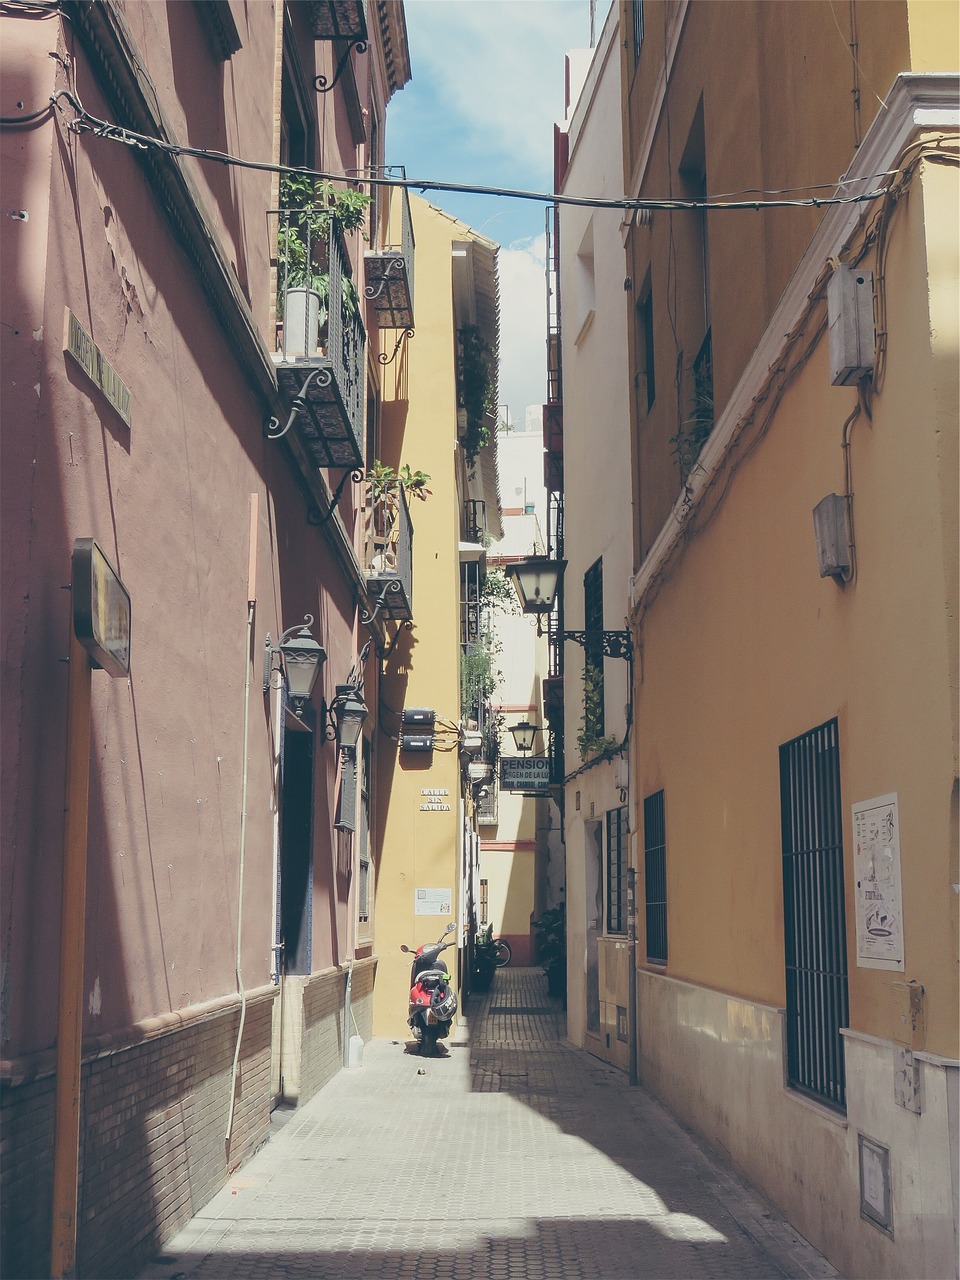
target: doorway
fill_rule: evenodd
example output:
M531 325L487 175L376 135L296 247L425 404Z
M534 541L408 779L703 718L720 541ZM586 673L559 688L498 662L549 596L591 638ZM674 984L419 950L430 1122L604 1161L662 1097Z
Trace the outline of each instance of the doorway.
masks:
M586 1032L599 1037L601 1028L600 1009L599 960L598 940L602 927L602 824L598 820L584 823L585 902L586 906Z

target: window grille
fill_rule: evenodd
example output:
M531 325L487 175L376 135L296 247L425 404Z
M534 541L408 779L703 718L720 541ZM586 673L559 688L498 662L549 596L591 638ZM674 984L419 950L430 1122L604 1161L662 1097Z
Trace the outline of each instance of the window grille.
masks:
M479 825L496 825L498 821L498 787L495 779L482 788L477 806L477 821Z
M644 23L643 0L632 0L632 26L634 62L639 61L644 35Z
M627 812L625 806L606 811L606 842L607 850L606 873L606 921L608 933L621 934L626 933L626 860Z
M779 747L785 946L788 1084L840 1110L845 1110L845 1067L841 1029L849 1023L838 721L834 719Z
M489 883L487 879L480 879L480 904L479 902L480 914L479 925L484 928L488 925L489 895Z
M644 799L645 904L646 908L646 952L648 962L666 966L668 956L665 848L665 818L664 791L660 790Z

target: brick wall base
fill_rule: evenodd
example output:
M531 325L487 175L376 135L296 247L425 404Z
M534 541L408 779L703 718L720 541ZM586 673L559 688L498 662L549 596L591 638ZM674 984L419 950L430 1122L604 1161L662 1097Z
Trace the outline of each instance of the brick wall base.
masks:
M309 976L288 976L283 979L282 1008L279 1001L275 1014L275 1044L280 1046L279 1061L274 1062L274 1086L285 1105L295 1105L305 1103L342 1068L344 1055L344 1036L358 1034L366 1041L372 1036L372 996L377 962L374 958L355 962L351 986L351 1025L345 1032L343 1023L346 970L332 969ZM282 1018L283 1025L282 1041L276 1023Z
M241 1012L237 997L154 1021L84 1048L77 1256L79 1277L129 1277L216 1193L230 1174L264 1142L269 1134L271 1023L276 987L248 993L230 1143L226 1141L232 1069ZM50 1054L40 1059L4 1063L0 1086L0 1253L3 1277L19 1280L49 1276L53 1163L55 1077Z

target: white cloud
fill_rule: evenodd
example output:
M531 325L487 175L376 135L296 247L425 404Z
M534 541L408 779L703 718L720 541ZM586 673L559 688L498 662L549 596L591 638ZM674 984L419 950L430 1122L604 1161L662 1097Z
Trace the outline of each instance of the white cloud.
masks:
M427 75L436 85L438 101L451 125L466 131L461 143L466 149L497 153L540 173L552 169L552 124L563 115L563 55L572 47L585 47L589 42L588 6L581 0L406 0L407 27L417 34L414 77Z
M522 423L527 406L542 404L546 397L546 322L545 237L541 235L532 241L520 242L500 249L499 260L501 310L500 361L500 402L508 405L513 422Z

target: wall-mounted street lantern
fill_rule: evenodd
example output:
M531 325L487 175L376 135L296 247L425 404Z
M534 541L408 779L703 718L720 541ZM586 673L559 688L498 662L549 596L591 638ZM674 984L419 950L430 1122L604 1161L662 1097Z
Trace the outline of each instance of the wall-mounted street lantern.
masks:
M551 613L560 589L560 583L567 561L540 556L532 556L505 566L505 571L513 582L523 613L537 616L537 636L543 635L543 618ZM563 630L561 639L575 642L595 653L632 660L632 642L629 630L590 630Z
M368 711L359 685L347 684L337 686L335 697L327 709L327 718L329 722L325 727L325 737L329 740L337 740L339 749L355 752Z
M278 655L282 659L280 668L284 675L289 699L296 718L302 719L304 711L311 698L321 666L326 660L326 652L309 631L314 621L313 615L305 614L303 624L287 629L274 646L269 633L265 640L263 688L264 694L268 691L274 666L274 657Z
M543 617L552 611L566 562L562 560L552 560L544 556L532 556L505 566L505 572L512 581L524 614L537 616L537 635L543 635L542 624Z
M341 769L341 785L334 828L343 832L355 832L357 828L358 757L357 750L368 709L362 697L362 685L357 682L337 686L335 696L326 711L324 735L328 740L336 739Z
M540 726L526 720L508 727L513 736L517 750L523 754L530 752L534 744L535 736L540 730Z

